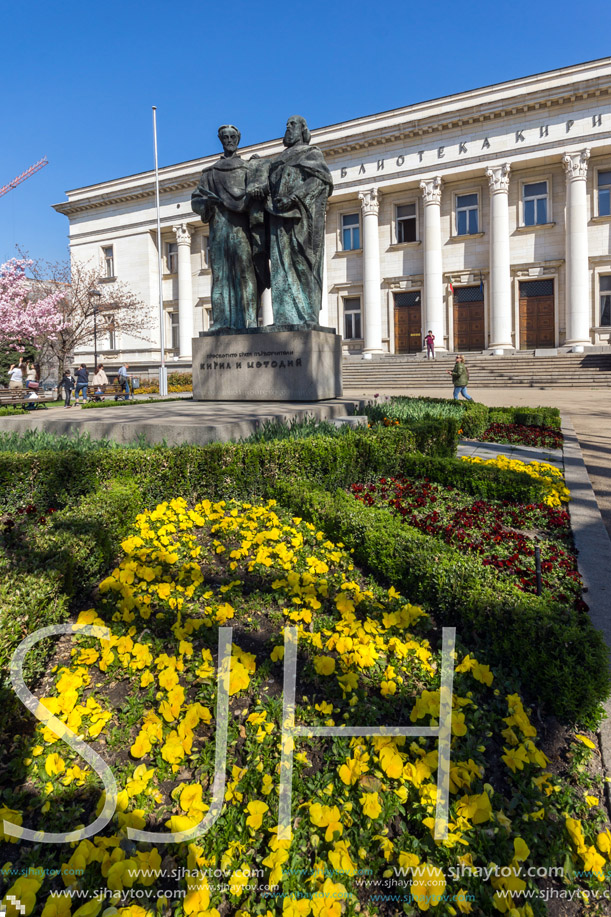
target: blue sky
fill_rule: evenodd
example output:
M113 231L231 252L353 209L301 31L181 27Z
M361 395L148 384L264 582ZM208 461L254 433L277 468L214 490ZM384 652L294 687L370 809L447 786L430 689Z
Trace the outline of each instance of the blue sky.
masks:
M499 6L490 2L407 2L363 0L283 0L218 0L214 3L107 0L95 4L71 0L19 4L2 0L2 19L12 24L3 33L0 74L3 97L0 187L45 155L50 165L0 199L0 262L14 256L17 243L41 259L56 260L67 256L68 218L54 212L50 205L65 199L65 190L152 168L152 105L157 104L160 166L213 153L219 148L215 130L220 123L231 122L240 126L244 145L282 135L287 116L301 113L316 127L452 93L609 55L611 7L607 0L594 0L581 6L567 0L519 0Z

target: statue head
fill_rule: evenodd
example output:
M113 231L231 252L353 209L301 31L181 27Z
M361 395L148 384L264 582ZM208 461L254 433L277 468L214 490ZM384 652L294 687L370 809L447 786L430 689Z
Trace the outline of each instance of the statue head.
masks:
M289 147L301 142L307 144L311 141L311 133L308 128L306 120L301 116L291 116L287 121L286 129L283 141L284 145Z
M241 138L241 133L234 125L228 124L220 126L218 130L218 136L221 143L226 154L231 154L236 152Z

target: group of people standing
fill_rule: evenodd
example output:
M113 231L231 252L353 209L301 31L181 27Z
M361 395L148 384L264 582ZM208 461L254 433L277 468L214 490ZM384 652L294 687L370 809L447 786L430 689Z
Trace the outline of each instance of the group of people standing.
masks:
M84 404L88 399L89 377L89 373L85 363L81 363L74 373L69 369L65 371L59 385L64 394L64 406L67 408L71 407L71 397L73 390L75 393L75 404ZM93 400L102 400L109 382L103 364L99 364L91 380L94 389ZM131 394L127 362L118 369L118 381L122 394L115 395L115 402L120 396L129 401Z
M26 361L20 356L18 363L12 364L9 369L9 389L26 389L33 394L37 391L39 387L40 373L38 364Z

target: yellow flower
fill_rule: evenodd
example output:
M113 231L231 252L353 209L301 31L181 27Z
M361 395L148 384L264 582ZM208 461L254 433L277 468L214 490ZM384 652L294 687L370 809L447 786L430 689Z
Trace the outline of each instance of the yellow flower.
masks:
M249 687L250 682L250 677L244 665L233 656L231 663L229 693L231 696Z
M378 792L373 792L369 793L365 793L359 798L362 806L363 812L366 816L372 819L376 819L380 815L382 808L379 801Z
M411 888L411 893L419 909L423 911L427 911L432 907L437 906L443 896L446 886L446 881L443 873L441 869L426 862L417 868L418 874L412 879Z
M595 743L586 736L580 734L576 734L574 739L576 739L590 749L595 749Z
M467 795L463 796L457 805L457 814L462 817L469 819L475 824L481 824L489 820L492 815L492 809L489 797L487 793L484 792L480 794L469 796Z
M333 657L325 656L316 656L313 661L314 668L319 675L330 675L334 673L336 666L336 662Z
M65 768L65 763L59 754L55 753L51 753L45 761L45 770L48 776L55 776L64 772Z
M346 841L336 841L333 845L333 850L329 852L328 859L336 872L352 876L357 872L357 868L351 859Z
M16 810L13 810L7 807L0 806L0 842L2 841L15 844L19 838L5 834L4 835L3 827L3 823L5 819L10 822L21 827L23 819L22 813Z
M247 808L249 815L246 820L246 824L252 829L256 831L261 827L264 815L269 809L268 805L261 801L253 801L248 803Z
M71 912L72 900L68 894L64 893L51 893L44 905L41 917L69 917Z
M326 827L325 840L329 842L333 841L335 835L339 838L343 832L343 827L341 823L339 808L336 806L325 806L318 803L313 803L309 808L310 820L316 827Z

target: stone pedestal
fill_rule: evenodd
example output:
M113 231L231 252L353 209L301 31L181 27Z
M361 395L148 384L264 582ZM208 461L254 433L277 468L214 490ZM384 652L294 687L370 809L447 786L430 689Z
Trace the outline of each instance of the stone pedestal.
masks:
M341 336L330 328L295 329L290 326L269 326L245 331L205 332L193 340L193 399L201 401L261 401L306 402L333 399L342 395L341 369L342 352Z

